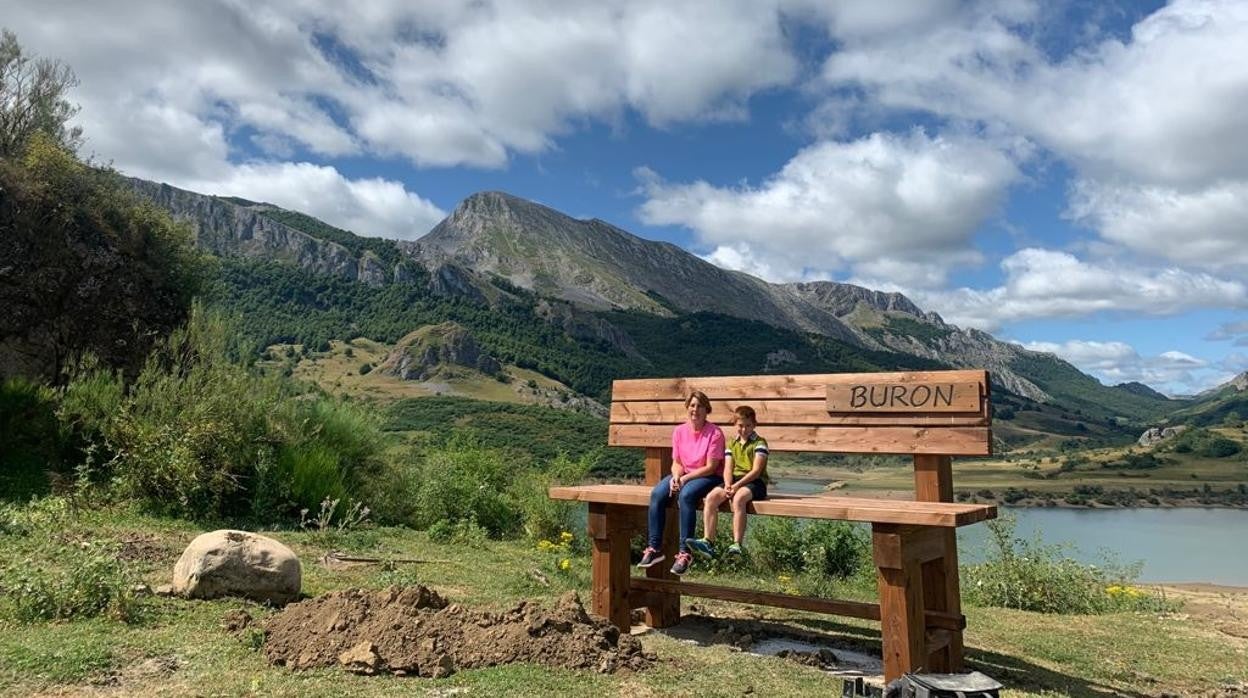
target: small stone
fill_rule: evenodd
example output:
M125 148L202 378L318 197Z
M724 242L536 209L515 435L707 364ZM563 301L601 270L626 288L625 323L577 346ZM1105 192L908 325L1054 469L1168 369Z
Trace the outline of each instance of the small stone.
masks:
M369 675L375 674L382 662L372 642L364 641L339 655L338 659L345 669L354 673Z
M154 592L157 596L166 597L170 597L174 595L174 589L172 584L165 584L155 587Z

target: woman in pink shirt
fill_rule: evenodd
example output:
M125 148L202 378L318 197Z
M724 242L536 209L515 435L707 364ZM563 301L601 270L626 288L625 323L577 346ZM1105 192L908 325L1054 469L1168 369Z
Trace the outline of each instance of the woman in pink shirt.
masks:
M666 519L666 509L672 496L677 496L680 527L680 548L671 571L679 575L687 571L693 559L685 541L693 537L697 515L702 499L721 482L725 448L725 438L721 429L706 419L712 409L709 399L700 391L692 391L685 403L689 421L675 428L672 438L673 461L670 473L652 489L649 507L648 545L638 566L646 569L666 559L660 551Z

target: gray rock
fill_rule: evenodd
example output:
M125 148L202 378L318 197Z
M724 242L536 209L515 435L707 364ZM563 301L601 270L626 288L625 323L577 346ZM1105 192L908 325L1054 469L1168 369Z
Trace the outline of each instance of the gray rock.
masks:
M1152 446L1179 435L1189 428L1186 424L1172 427L1153 427L1143 432L1137 441L1137 445L1144 446Z
M173 580L173 592L184 597L206 599L234 596L280 605L296 600L301 591L301 564L296 555L286 546L274 539L248 532L235 530L218 530L198 536L186 549L175 566Z

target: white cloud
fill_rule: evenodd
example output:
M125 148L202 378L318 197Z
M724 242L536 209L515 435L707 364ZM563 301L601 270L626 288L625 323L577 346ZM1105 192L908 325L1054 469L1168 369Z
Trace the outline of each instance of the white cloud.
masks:
M1121 244L1138 252L1182 263L1212 268L1248 267L1248 180L1224 181L1190 191L1167 187L1082 179L1074 186L1070 209L1071 216L1096 228L1105 239Z
M350 180L331 167L305 163L249 163L233 167L225 178L211 181L188 182L181 185L194 190L219 195L231 195L275 204L282 207L303 212L360 235L398 239L415 239L425 234L447 214L432 203L406 190L402 183L378 178Z
M1243 128L1243 114L1248 112L1248 4L1226 0L1177 0L1135 24L1127 41L1107 37L1054 61L1028 37L1043 31L1044 7L1032 2L935 5L925 23L901 22L887 32L831 20L832 33L844 44L826 60L822 76L829 86L866 90L865 108L920 109L947 117L1003 127L1038 142L1074 166L1080 174L1070 215L1095 227L1105 239L1153 257L1215 269L1248 264L1248 231L1243 222L1248 206L1248 131Z
M43 4L6 6L4 22L31 51L67 60L83 80L79 92L91 148L124 169L159 168L202 177L201 158L217 154L226 138L244 131L259 132L250 140L281 152L280 137L316 156L335 157L365 153L401 156L419 165L502 167L511 152L538 152L552 147L552 138L592 118L614 123L629 108L659 126L690 120L744 118L746 101L757 91L790 83L799 72L776 5L745 0L668 3L659 0L588 3L507 2L369 3L368 7L312 2L260 5L224 0L218 2L149 4L139 8L100 2L58 10ZM177 160L162 151L165 136L131 115L155 107L191 130L219 131L218 142L187 141L174 150L204 147Z
M665 183L647 168L636 172L647 198L640 208L641 219L650 224L680 224L695 230L701 243L713 247L712 259L731 260L728 250L750 251L752 268L768 270L770 280L785 281L816 277L847 266L869 273L887 268L923 266L918 278L922 283L939 283L950 266L978 261L969 241L973 231L997 212L1008 186L1020 176L1011 158L999 147L971 136L931 136L917 130L905 136L877 133L852 142L823 141L803 149L778 172L757 186L716 187L702 180L688 184Z
M1078 340L1070 340L1062 343L1044 342L1023 343L1023 347L1030 350L1055 354L1109 385L1127 382L1140 382L1170 394L1190 394L1212 386L1224 379L1224 373L1206 361L1177 350L1167 351L1155 356L1141 356L1135 348L1123 342L1105 342Z
M1167 315L1204 307L1248 307L1248 285L1239 280L1227 280L1203 273L1195 273L1173 268L1151 269L1106 262L1086 262L1066 252L1027 248L1010 255L1000 264L1006 277L1003 285L985 290L962 288L949 291L909 291L919 305L937 311L951 323L993 331L1005 323L1038 318L1085 316L1099 312L1123 311L1153 315Z

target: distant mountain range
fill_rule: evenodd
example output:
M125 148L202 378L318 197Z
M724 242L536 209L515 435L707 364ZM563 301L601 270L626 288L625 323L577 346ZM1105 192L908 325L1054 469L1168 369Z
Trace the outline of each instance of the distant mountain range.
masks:
M785 362L785 351L797 357L800 348L783 344L806 334L831 338L868 355L884 352L908 355L940 365L989 369L998 388L1030 401L1057 406L1069 413L1097 415L1139 423L1152 421L1181 405L1139 383L1108 387L1057 357L1000 341L985 332L948 325L935 312L925 312L903 295L832 282L774 284L744 273L719 268L670 243L647 240L603 221L575 219L553 209L499 191L471 195L429 233L415 242L359 237L301 213L242 199L207 196L144 180L131 180L136 190L194 225L199 245L220 256L281 262L311 272L377 286L422 280L442 293L488 304L521 288L547 300L540 307L546 321L572 332L592 334L623 352L636 351L637 339L625 327L637 316L668 318L704 314L741 318L789 331L778 334L776 371L802 372L801 363Z

